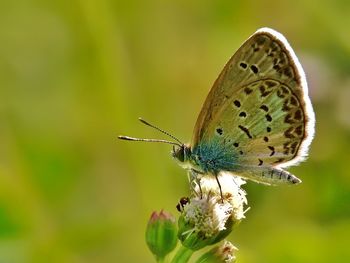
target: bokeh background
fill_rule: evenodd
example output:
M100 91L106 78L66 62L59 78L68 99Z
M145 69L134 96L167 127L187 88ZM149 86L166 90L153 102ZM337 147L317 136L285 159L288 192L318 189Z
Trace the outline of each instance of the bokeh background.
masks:
M63 1L18 0L0 2L0 262L155 262L144 242L144 230L151 212L163 208L177 215L175 206L179 198L188 194L186 173L171 160L169 145L123 142L116 139L118 134L160 139L161 135L136 120L141 115L187 142L191 139L194 123L209 89L226 62L243 41L257 29L264 26L272 27L285 35L295 50L306 72L317 120L316 133L308 161L289 170L303 179L303 184L295 187L271 187L250 183L246 187L251 208L246 219L234 230L229 239L240 249L237 255L240 263L270 262L348 262L350 258L350 73L350 1L272 1L164 1L160 0L140 1L131 0L125 1Z

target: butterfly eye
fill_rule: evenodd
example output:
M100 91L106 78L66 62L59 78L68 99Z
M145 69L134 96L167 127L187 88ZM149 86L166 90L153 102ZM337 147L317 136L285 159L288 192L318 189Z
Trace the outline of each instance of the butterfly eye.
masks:
M181 162L184 162L185 157L184 150L185 150L184 147L182 147L175 149L175 146L173 149L172 156L176 159Z

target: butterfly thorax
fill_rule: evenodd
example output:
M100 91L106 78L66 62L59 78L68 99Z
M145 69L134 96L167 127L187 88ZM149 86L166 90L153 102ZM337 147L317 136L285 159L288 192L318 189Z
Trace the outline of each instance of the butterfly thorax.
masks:
M199 173L209 173L216 174L221 171L230 171L235 170L236 158L234 154L228 154L227 151L223 151L220 147L215 144L210 143L196 146L192 148L186 145L174 150L172 154L173 156L184 169L193 170Z

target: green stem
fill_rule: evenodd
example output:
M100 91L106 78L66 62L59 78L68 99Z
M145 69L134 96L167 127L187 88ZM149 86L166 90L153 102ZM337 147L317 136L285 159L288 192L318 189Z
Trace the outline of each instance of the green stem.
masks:
M183 246L181 246L176 253L174 257L171 262L172 263L187 263L192 255L194 251L187 248Z
M165 257L161 257L163 258L157 258L157 262L160 263L164 263L165 261Z

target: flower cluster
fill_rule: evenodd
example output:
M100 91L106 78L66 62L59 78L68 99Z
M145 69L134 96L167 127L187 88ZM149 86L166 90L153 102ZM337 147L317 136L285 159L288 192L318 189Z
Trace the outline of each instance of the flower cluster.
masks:
M247 202L246 193L241 187L246 181L229 173L222 173L216 178L211 175L202 176L190 182L192 189L191 194L189 198L181 198L177 208L181 213L178 222L178 230L172 216L162 210L159 214L155 213L151 216L146 233L146 239L148 246L159 262L163 262L165 258L176 246L176 236L181 242L181 246L171 261L172 263L183 262L188 262L194 252L209 246L211 246L223 241L220 245L217 245L202 255L196 262L231 262L235 261L235 253L237 249L229 242L224 240L231 232L234 225L238 224L245 216Z
M247 203L246 195L245 191L241 188L245 181L230 174L222 173L218 179L221 186L221 191L215 178L208 176L202 177L198 182L194 189L194 195L184 207L181 215L179 219L179 231L178 236L183 245L193 250L197 250L206 246L214 244L225 238L232 230L233 225L239 223L244 217L245 212L244 207Z

